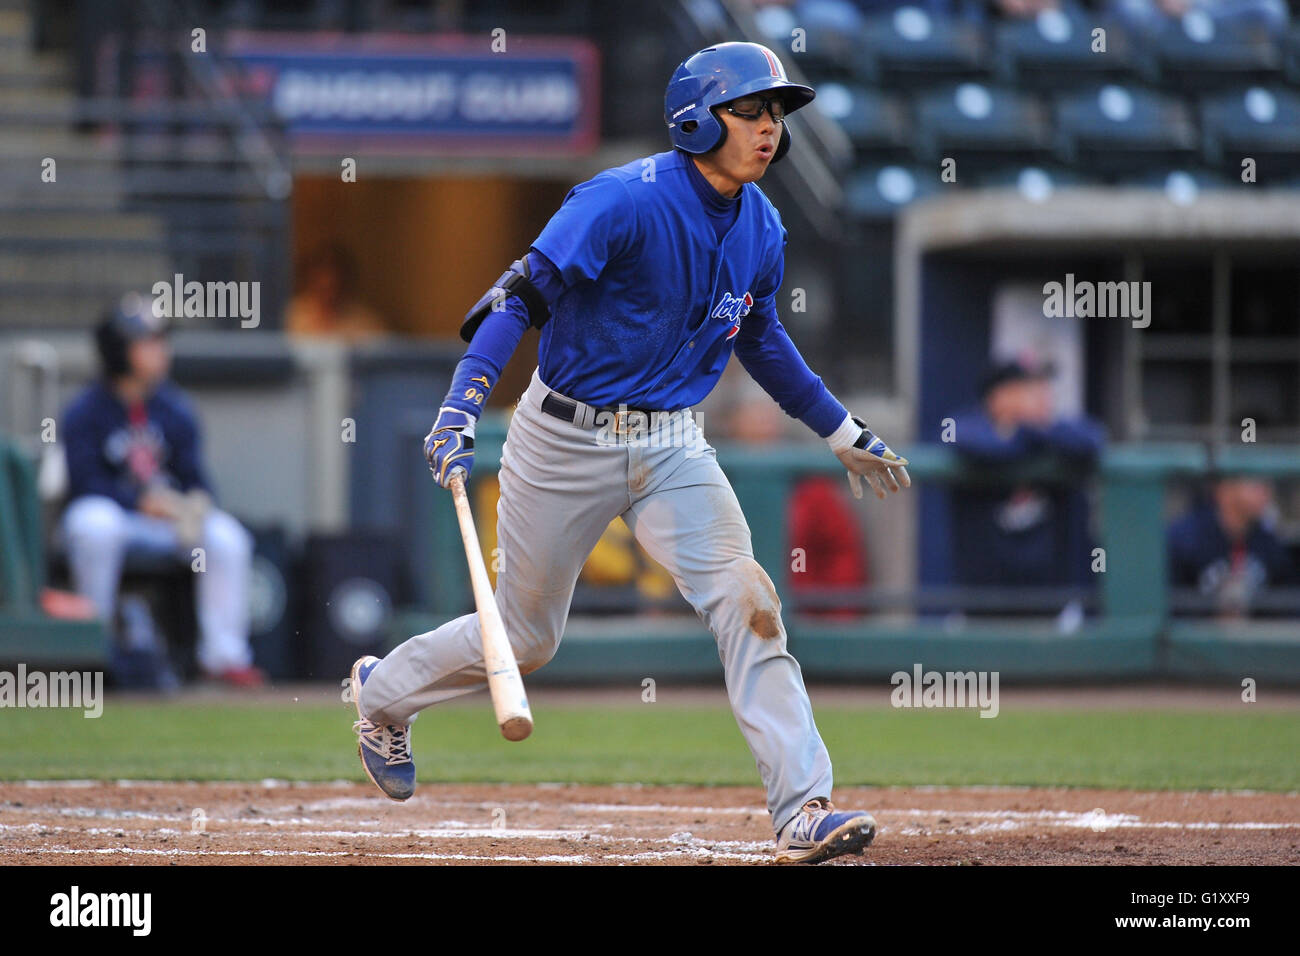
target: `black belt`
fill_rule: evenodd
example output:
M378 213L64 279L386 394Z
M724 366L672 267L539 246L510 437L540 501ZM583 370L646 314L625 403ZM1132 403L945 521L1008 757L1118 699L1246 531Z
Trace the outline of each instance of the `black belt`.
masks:
M625 406L611 407L588 406L551 391L542 399L541 410L547 414L569 423L581 425L582 409L589 408L594 413L593 420L585 427L594 427L613 423L615 433L621 433L626 430L626 421L631 416L644 415L644 424L647 428L655 415L664 414L659 410L651 410Z

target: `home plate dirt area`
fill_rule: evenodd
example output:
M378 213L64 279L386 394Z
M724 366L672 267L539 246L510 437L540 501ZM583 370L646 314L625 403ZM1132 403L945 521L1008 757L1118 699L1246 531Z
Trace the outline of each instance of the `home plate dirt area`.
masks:
M747 787L707 787L423 784L413 799L401 805L388 801L367 784L75 782L0 783L0 864L20 864L471 864L630 865L771 864L773 845L761 790ZM880 825L876 841L862 856L846 858L832 865L1153 864L1300 864L1300 795L1256 792L1144 792L1064 789L926 788L850 788L836 792L837 806L870 809Z

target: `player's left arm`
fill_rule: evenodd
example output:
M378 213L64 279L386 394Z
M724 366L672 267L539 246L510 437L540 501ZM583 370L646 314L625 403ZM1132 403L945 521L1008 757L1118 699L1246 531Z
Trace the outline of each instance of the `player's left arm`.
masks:
M783 266L779 261L759 288L753 309L742 324L735 341L735 353L752 378L774 399L787 414L802 421L826 441L847 470L850 487L856 499L862 497L861 479L865 477L879 499L911 484L906 468L907 460L897 455L858 418L850 414L808 366L777 317L775 298L783 277Z

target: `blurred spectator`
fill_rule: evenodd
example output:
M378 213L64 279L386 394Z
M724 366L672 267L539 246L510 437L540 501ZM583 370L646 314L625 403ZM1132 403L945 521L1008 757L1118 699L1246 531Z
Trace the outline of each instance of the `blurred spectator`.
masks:
M1290 584L1293 572L1287 550L1274 531L1274 488L1268 480L1234 476L1213 482L1211 490L1170 526L1167 535L1170 582L1174 588L1195 588L1221 617L1242 617L1250 613L1260 596L1271 587Z
M237 686L261 685L264 676L253 667L249 639L249 580L253 552L251 535L231 516L215 508L201 460L199 423L187 398L168 380L171 358L164 320L155 317L147 299L132 295L105 317L95 333L104 376L81 391L61 417L68 464L69 500L61 528L76 589L93 602L102 620L115 621L123 563L128 554L171 558L190 565L194 547L203 548L204 570L196 575L196 605L199 627L198 662L206 674ZM123 604L124 636L139 624L138 607Z
M1275 37L1285 32L1289 15L1285 0L1105 0L1104 9L1109 16L1136 33L1154 35L1180 21L1191 36L1208 40L1213 37L1215 27L1239 28L1258 31Z
M293 297L288 310L287 331L293 335L334 337L353 342L369 337L385 334L388 330L379 315L358 299L356 288L356 265L350 254L341 245L329 244L321 248L306 259L301 268L297 294Z
M861 611L861 592L869 583L869 560L858 517L840 479L818 475L798 479L791 488L786 513L789 546L802 552L802 560L788 578L791 591L806 601L800 612L838 617L852 616ZM731 412L728 433L734 439L754 445L770 444L782 440L786 419L778 405L765 394L744 399ZM837 599L844 602L838 607L833 604Z
M1045 11L1058 9L1065 5L1057 0L996 0L994 6L1001 17L1007 19L1030 19Z
M985 486L962 486L953 491L954 569L957 583L966 586L1015 586L1063 587L1091 585L1087 501L1079 485L1021 483L1008 490L1005 483ZM1082 464L1095 462L1105 442L1101 425L1089 419L1061 419L1054 411L1049 369L1013 360L990 369L981 387L982 405L955 416L955 447L960 455L993 482L1001 469L1054 453ZM1077 618L1079 608L1066 605L1062 621ZM1009 606L998 613L1020 610Z

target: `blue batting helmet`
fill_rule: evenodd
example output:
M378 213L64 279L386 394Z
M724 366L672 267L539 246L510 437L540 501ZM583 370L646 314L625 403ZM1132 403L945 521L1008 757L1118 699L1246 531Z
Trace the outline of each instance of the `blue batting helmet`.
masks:
M787 115L811 102L816 93L809 87L790 82L780 61L772 51L763 45L747 42L727 42L704 49L683 61L674 72L665 94L665 117L673 146L691 154L702 154L720 146L725 139L726 127L712 112L713 107L750 94L780 89ZM772 162L780 160L788 150L791 137L785 123Z

